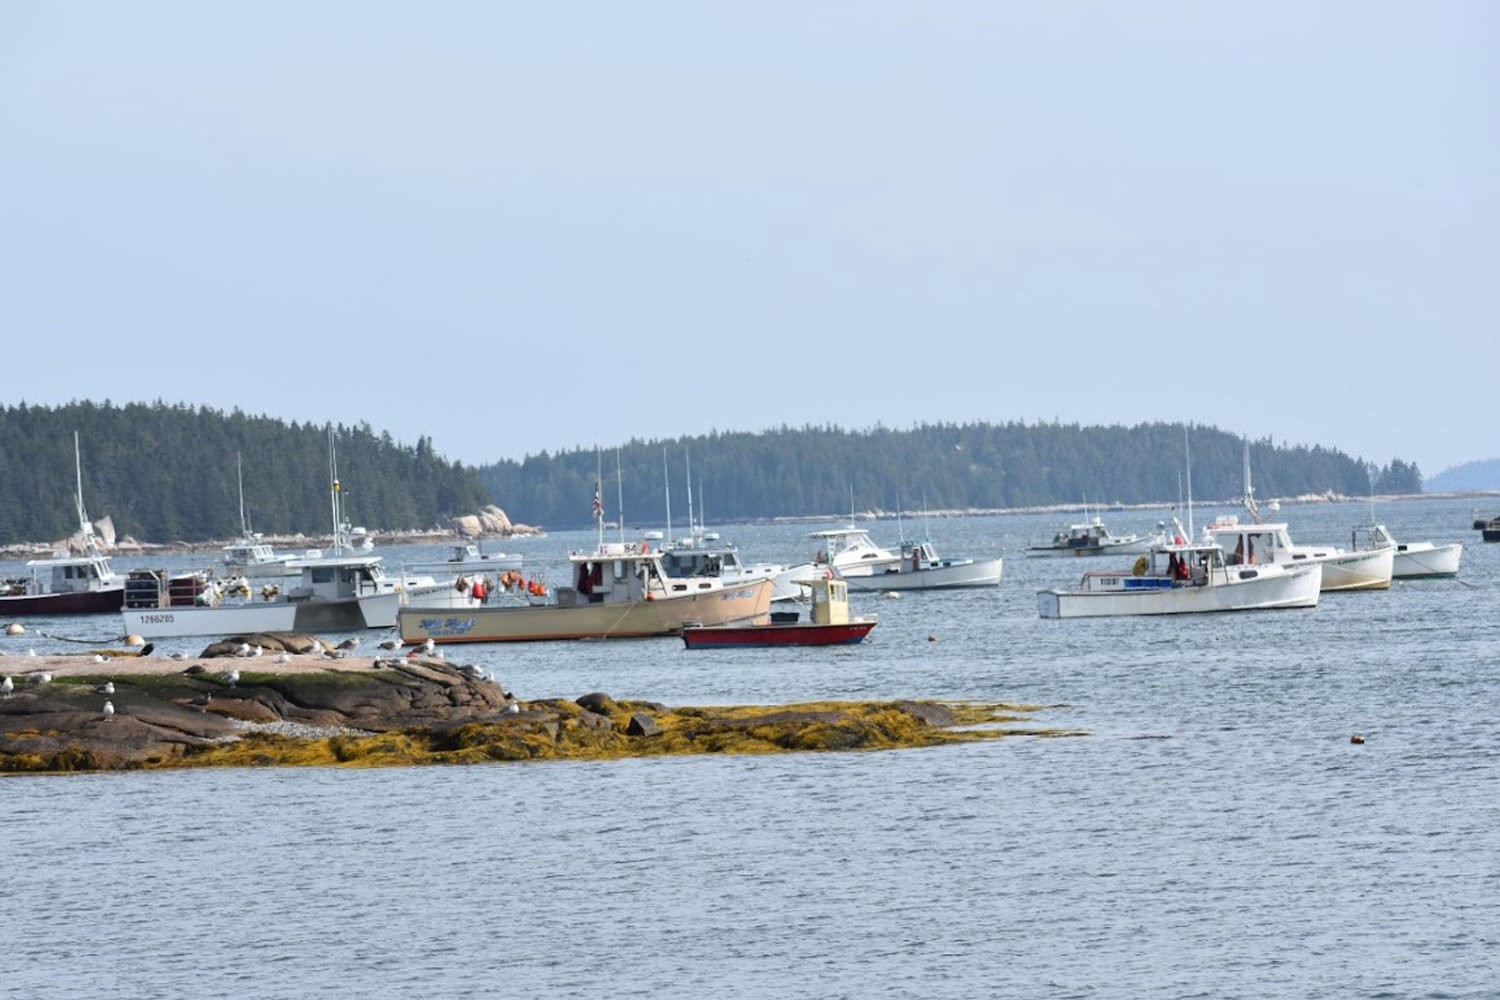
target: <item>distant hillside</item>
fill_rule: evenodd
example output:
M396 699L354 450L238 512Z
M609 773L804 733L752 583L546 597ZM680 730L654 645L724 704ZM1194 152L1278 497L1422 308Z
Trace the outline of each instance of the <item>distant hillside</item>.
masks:
M1470 462L1445 470L1426 482L1426 490L1434 492L1450 492L1476 490L1500 490L1500 459L1490 459Z
M73 434L77 430L81 441L84 501L90 517L112 516L117 532L150 541L227 538L239 532L235 453L243 454L246 510L254 530L270 533L324 533L331 530L327 427L181 405L135 404L119 405L74 403L56 408L23 405L0 408L0 544L61 539L76 530ZM437 456L426 437L409 447L364 425L335 428L339 474L348 491L348 513L354 521L374 529L429 528L451 515L472 512L492 501L472 470Z
M836 427L785 428L763 433L724 433L662 442L633 440L620 448L627 523L659 523L664 519L663 450L671 476L673 521L686 522L685 455L690 453L696 506L700 489L710 522L814 514L835 515L850 509L993 508L1076 502L1143 503L1176 499L1184 467L1183 425L1150 423L1133 427L1085 427L1074 424L926 425L910 430L847 431ZM579 450L480 467L478 475L514 519L561 528L589 524L598 460L593 450ZM1361 497L1371 489L1363 462L1331 448L1280 445L1264 440L1250 443L1256 493L1263 497L1335 492ZM1240 437L1212 428L1192 428L1192 489L1197 497L1228 498L1242 493L1242 443ZM1417 492L1422 488L1418 467L1397 459L1377 472L1378 492ZM603 455L605 509L611 519L617 510L614 450Z

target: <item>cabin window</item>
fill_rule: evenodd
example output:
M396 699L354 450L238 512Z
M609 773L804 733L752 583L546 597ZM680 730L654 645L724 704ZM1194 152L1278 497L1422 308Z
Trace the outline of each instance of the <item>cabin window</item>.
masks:
M311 580L313 584L326 584L333 583L335 579L335 572L333 568L329 567L313 567L311 570Z
M626 566L624 561L620 560L616 560L613 564L613 576L615 580L624 580L627 576Z

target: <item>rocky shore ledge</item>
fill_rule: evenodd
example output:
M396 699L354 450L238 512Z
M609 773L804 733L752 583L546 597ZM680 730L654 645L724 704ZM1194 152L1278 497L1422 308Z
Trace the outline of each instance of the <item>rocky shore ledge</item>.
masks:
M617 700L599 692L568 698L517 699L474 667L417 657L331 659L315 654L181 660L104 650L81 656L0 658L0 673L12 679L11 690L0 693L0 774L210 766L329 765L371 766L726 753L769 753L922 747L1019 735L1056 736L1080 733L1039 727L1030 717L1040 706L911 701L822 703L775 706L670 707L656 702Z

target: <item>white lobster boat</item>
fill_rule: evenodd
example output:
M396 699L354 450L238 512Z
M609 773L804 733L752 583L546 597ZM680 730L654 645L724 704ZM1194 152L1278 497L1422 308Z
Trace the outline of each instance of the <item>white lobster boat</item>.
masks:
M1024 553L1029 557L1083 557L1116 554L1134 554L1147 552L1152 545L1165 540L1160 532L1154 536L1134 534L1121 536L1113 536L1098 517L1089 522L1071 525L1064 531L1059 531L1047 542L1028 546Z
M1254 523L1242 525L1234 515L1221 517L1204 529L1205 537L1223 547L1231 564L1296 566L1316 563L1322 565L1322 591L1339 591L1389 589L1394 569L1394 548L1354 551L1346 551L1333 546L1314 546L1293 544L1286 523L1263 523L1254 496L1247 439L1244 445L1244 468L1245 490L1242 503Z
M904 546L900 562L895 565L862 574L841 574L852 591L891 591L999 586L1003 569L1002 557L982 559L951 559L939 557L930 542L924 541Z
M819 540L821 547L814 558L814 565L820 569L827 566L846 579L886 572L890 569L899 569L902 555L875 544L866 530L852 525L846 528L830 529L810 532L808 538Z
M1228 566L1222 548L1212 543L1162 545L1139 557L1132 569L1121 571L1088 571L1076 590L1049 589L1038 591L1038 610L1041 618L1074 618L1112 616L1181 614L1316 607L1319 602L1322 567L1318 564L1293 568L1276 565Z
M1393 550L1393 578L1419 578L1450 577L1458 575L1463 548L1461 542L1437 545L1429 541L1405 543L1396 542L1384 525L1373 522L1354 528L1351 547L1359 551L1389 549Z
M1322 566L1322 590L1334 591L1389 589L1393 574L1395 550L1391 548L1356 551L1348 551L1332 546L1294 545L1285 523L1240 523L1237 517L1229 515L1204 528L1205 535L1224 549L1230 564L1256 566L1270 564L1288 566L1317 564Z

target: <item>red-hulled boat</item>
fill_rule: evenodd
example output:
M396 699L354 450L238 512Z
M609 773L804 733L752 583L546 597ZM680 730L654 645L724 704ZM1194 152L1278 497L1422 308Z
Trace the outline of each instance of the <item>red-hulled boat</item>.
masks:
M768 620L716 625L686 625L681 632L685 646L690 649L741 647L842 645L861 642L876 625L875 618L849 618L846 583L842 580L818 579L798 582L811 589L812 607L809 621L800 621L797 612L772 613Z

